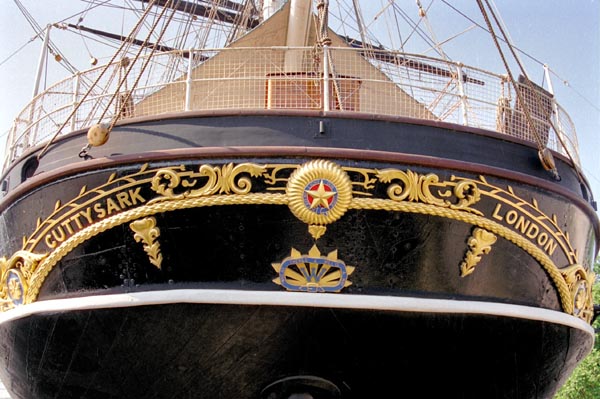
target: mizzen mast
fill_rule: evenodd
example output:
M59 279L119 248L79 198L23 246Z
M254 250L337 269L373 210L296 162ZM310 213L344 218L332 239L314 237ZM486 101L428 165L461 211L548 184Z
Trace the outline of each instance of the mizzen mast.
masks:
M288 22L287 34L286 47L304 47L308 45L308 39L311 15L311 0L290 0L290 10ZM285 68L285 72L297 71L301 70L303 54L297 51L286 51Z

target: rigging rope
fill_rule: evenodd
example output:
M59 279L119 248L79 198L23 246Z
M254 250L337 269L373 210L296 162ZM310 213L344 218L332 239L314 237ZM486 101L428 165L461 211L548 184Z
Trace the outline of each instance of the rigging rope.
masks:
M525 116L525 118L531 132L536 139L540 156L540 159L544 165L542 158L542 154L545 154L546 146L539 134L536 127L530 112L528 104L524 100L522 91L515 81L503 51L500 45L489 17L482 0L477 0L477 3L500 56L505 68L511 85L514 89ZM555 178L555 179L560 180L556 166L551 163L548 167ZM525 75L526 84L531 88L533 93L540 95L534 87L522 68L521 69ZM507 36L501 26L498 26L505 40L507 40ZM494 17L497 25L498 22L493 11L489 9ZM514 51L509 42L509 46L514 56ZM485 0L487 4L489 8L489 2ZM552 124L549 117L547 120ZM517 59L517 64L521 65ZM555 127L552 125L555 131L557 131ZM569 157L573 160L569 153Z
M39 35L35 35L37 36L34 36L25 43L20 47L12 53L6 58L2 61L0 62L0 66L7 62L29 44L35 40Z
M145 70L152 60L152 58L157 49L159 43L162 39L166 31L176 12L176 8L175 6L167 21L163 26L149 56L147 56L137 77L132 86L131 90L127 90L126 96L123 101L120 108L113 118L108 130L110 132L120 117L131 97L132 92L137 86ZM156 22L149 33L145 41L147 43L150 39L152 34L169 6L165 5ZM141 47L137 57L131 64L131 66L124 76L123 81L126 81L127 77L133 68L133 67L143 48ZM121 84L115 92L115 94L105 109L107 110L114 99L118 95L118 91L121 86ZM173 0L171 0L166 4L173 4ZM100 119L104 116L104 112L102 116Z
M60 59L60 65L66 69L72 74L78 72L77 68L68 61L64 55L52 41L53 40L48 40L48 51L54 56ZM41 27L33 17L22 4L19 0L14 0L15 3L32 28L36 34L36 38L40 38L45 31Z
M445 61L449 61L447 54L443 50L438 40L437 39L430 22L427 16L427 12L433 3L432 1L425 11L422 6L420 0L416 0L417 5L419 9L419 17L423 20L425 25L428 30L435 49L438 53Z
M50 146L77 112L79 108L97 85L101 79L108 70L110 65L112 65L117 57L121 52L121 51L127 47L128 43L127 41L122 43L118 50L113 55L107 65L101 72L77 104L63 123L37 156L38 161L43 157ZM149 6L143 14L143 18L139 19L129 35L130 38L133 38L143 20L148 14L155 0L150 0L151 2Z
M564 85L568 87L572 90L587 103L597 111L600 112L600 108L590 100L579 92L573 87L571 86L567 80L563 78L553 70L549 68L553 75L557 77ZM445 4L457 13L474 24L476 26L486 32L491 34L491 32L483 26L459 10L448 1L446 0L440 0ZM540 60L532 55L526 52L513 44L510 46L520 53L534 62L541 66L546 64ZM498 39L505 42L502 38Z
M488 7L492 12L493 17L502 34L509 46L511 53L515 59L522 73L525 77L525 84L531 89L535 96L535 99L539 108L543 111L541 94L534 86L528 77L524 67L510 42L507 34L498 20L489 3L489 0L485 0ZM544 118L556 133L556 137L565 151L572 164L581 183L585 184L585 180L578 166L563 139L559 129L555 125L550 116L551 110L545 113ZM534 133L539 144L539 136L527 105L523 103L523 109L526 115L530 128ZM551 170L557 179L559 179L558 173L555 166ZM518 96L523 93L518 90L513 80L513 85ZM540 160L542 157L543 151L546 149L544 144L544 149L540 149Z
M121 65L127 68L127 69L116 88L107 105L99 118L100 122L105 117L111 105L118 95L121 89L126 82L128 77L144 49L146 46L139 46L138 52L134 56L133 61L125 65L122 63ZM143 42L148 43L165 12L168 6L164 6L159 16L156 18L154 23ZM147 59L148 62L156 49L158 41L157 40L151 50L151 54ZM143 73L143 68L138 75L136 81L133 86L132 91L136 86ZM119 112L116 113L114 119L118 119L123 108L119 107ZM111 122L109 130L110 131L116 122L116 120ZM130 98L131 91L128 89L127 100ZM171 4L172 0L168 1L167 5Z

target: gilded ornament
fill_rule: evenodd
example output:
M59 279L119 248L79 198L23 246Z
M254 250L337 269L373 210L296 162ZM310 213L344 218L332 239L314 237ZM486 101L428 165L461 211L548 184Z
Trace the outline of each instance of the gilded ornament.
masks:
M456 185L453 190L455 196L458 200L456 204L449 204L451 209L469 209L470 206L480 201L481 197L481 193L477 185L474 181L464 180L459 182ZM477 213L483 215L478 210Z
M325 257L322 256L316 245L311 248L308 254L304 255L292 247L290 256L286 258L280 263L273 263L272 266L279 276L272 281L289 291L312 292L339 292L344 288L353 284L348 280L348 276L354 272L354 267L345 265L345 263L337 258L337 250L331 252Z
M46 256L46 254L36 254L25 251L17 251L10 259L0 258L0 268L1 272L0 287L0 310L4 311L23 304L27 295L30 283L33 278L39 264Z
M497 241L496 235L484 229L476 227L467 242L469 247L464 259L460 266L461 273L461 277L465 277L474 272L476 266L481 260L482 256L490 252L493 244Z
M10 301L15 305L22 305L25 295L27 289L27 285L25 280L22 275L18 270L12 269L8 271L6 279L7 296Z
M309 232L314 239L317 240L324 235L327 229L327 227L326 226L318 225L310 225L308 229Z
M558 292L564 311L586 320L590 318L591 288L591 272L581 269L573 276L558 268L555 262L578 265L577 252L571 244L568 232L564 231L556 216L543 214L535 199L529 201L519 197L511 187L501 187L488 183L482 175L477 179L455 177L445 180L433 173L421 174L409 170L391 169L382 170L341 166L327 160L316 160L301 164L274 164L260 165L251 163L214 165L203 164L188 171L184 165L151 169L146 163L139 171L119 177L114 172L104 184L94 187L83 186L78 196L69 201L59 201L46 219L40 218L33 233L25 238L21 252L44 257L36 261L21 259L22 267L15 267L14 256L3 262L0 298L3 308L14 306L13 300L21 294L26 304L35 301L46 277L60 260L83 242L109 229L160 213L195 207L235 205L288 205L293 214L307 224L312 238L317 239L325 233L328 224L335 222L349 209L372 210L425 214L464 222L501 237L530 254L549 275ZM68 230L60 240L49 241L60 226ZM8 272L11 268L21 273L20 280L12 276L9 288ZM100 216L92 206L97 204L105 211ZM537 239L531 238L532 229L538 229ZM150 257L159 258L160 250ZM45 252L49 255L37 255L33 252ZM465 265L472 263L465 256ZM560 260L564 253L567 262ZM159 243L154 239L149 245ZM297 266L289 265L292 271Z
M474 182L465 180L457 183L451 182L441 182L438 176L432 173L425 175L421 175L410 170L404 171L396 169L375 170L378 180L384 183L391 183L386 190L389 198L394 201L399 201L418 202L434 206L466 211L483 216L482 212L471 207L481 199L481 195L477 186ZM453 195L456 202L449 200ZM447 187L452 187L452 191L448 190Z
M311 225L324 225L329 224L337 220L345 214L352 200L352 184L346 172L340 167L332 162L323 160L318 160L306 163L291 175L287 184L286 191L289 201L289 207L293 214L302 221Z
M592 272L587 272L581 265L575 264L560 270L566 282L571 293L573 308L573 315L582 319L589 323L591 322L594 313L592 287L595 281L595 274Z
M136 242L143 242L144 246L144 250L148 255L150 263L154 265L160 270L163 258L160 249L160 244L157 240L160 235L160 231L158 227L156 227L156 219L153 217L148 217L143 219L137 220L130 223L130 227L134 232L134 238Z
M231 163L220 166L201 165L197 173L186 171L183 166L176 169L162 169L158 171L152 180L151 189L162 196L150 202L165 200L177 200L187 198L195 198L219 194L234 194L241 195L249 193L252 188L252 180L247 176L254 177L262 176L267 166L248 163L236 165ZM182 191L178 194L174 193L176 190ZM192 187L196 188L186 190Z

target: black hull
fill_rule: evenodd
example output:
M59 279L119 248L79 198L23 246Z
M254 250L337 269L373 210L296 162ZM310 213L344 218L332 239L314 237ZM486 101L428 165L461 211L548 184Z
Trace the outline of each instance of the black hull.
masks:
M165 202L150 204L153 193L149 182L117 191L123 193L123 209L119 208L118 194L90 193L99 200L93 202L85 196L74 212L68 202L89 181L101 182L113 178L118 185L142 168L148 168L150 176L166 166L156 167L140 165L100 170L61 180L31 194L27 201L20 201L4 213L8 220L18 220L20 229L37 232L27 240L32 253L50 253L82 232L90 234L50 268L36 298L41 300L60 298L82 291L104 289L150 289L154 286L171 282L229 284L232 288L257 287L261 289L279 289L272 281L277 276L271 265L289 256L292 248L306 254L315 243L323 255L337 249L340 260L357 267L345 292L375 295L392 295L419 294L441 298L460 297L520 304L562 310L560 293L554 288L553 275L535 259L541 253L556 263L566 265L570 261L559 245L559 234L538 244L535 238L520 246L515 244L514 233L522 229L513 219L512 224L500 219L515 214L519 202L499 202L492 198L478 203L489 219L470 212L459 212L451 209L419 208L412 212L396 212L383 209L350 209L338 220L328 225L326 233L317 240L308 233L307 224L295 217L287 206L262 204L207 205L189 206L185 202L173 201L165 203L173 209L163 212L154 212L152 206L162 206ZM499 232L507 234L497 238L489 255L481 257L475 273L466 277L461 275L460 265L469 249L468 241L477 222L490 220L498 223ZM151 263L143 245L136 240L130 224L139 214L123 219L119 216L138 210L149 210L160 232L160 254L165 267L159 268ZM50 210L31 211L31 203L43 203L50 193L63 204L66 216L52 218L36 228L39 218ZM399 170L413 170L423 175L433 172L443 180L450 180L453 174L445 171L390 164L368 164L373 171L393 167ZM590 252L590 230L575 230L569 236L568 245ZM545 209L559 213L567 201L537 195ZM575 225L586 225L586 214L573 207L568 217ZM533 195L527 186L519 186L523 199ZM99 233L94 229L98 224L112 220ZM275 160L254 158L255 163L269 164ZM219 165L228 161L212 159L210 164ZM496 183L490 192L493 196L502 183ZM190 170L197 169L196 162L188 161ZM271 165L289 164L280 159ZM310 161L294 159L294 163L301 164ZM90 214L94 223L86 227ZM93 219L97 214L105 218ZM78 222L83 228L78 232Z
M81 135L66 136L38 164L39 174L10 189L0 206L3 310L0 318L2 377L15 398L71 397L76 398L139 397L288 399L290 394L315 388L314 399L382 397L417 386L426 397L549 399L592 346L591 262L597 250L598 224L585 187L565 159L557 159L560 183L540 167L535 148L488 133L457 130L459 126L408 124L406 120L326 119L324 135L317 132L320 115L242 115L213 117L177 119L117 127L108 145L91 151L98 159L78 160ZM26 158L5 175L13 182L28 170ZM259 294L277 301L244 300ZM499 149L491 154L478 150L482 145Z
M2 347L2 358L9 358L10 373L4 369L3 379L12 382L9 388L16 398L194 398L267 398L260 393L273 382L291 376L317 376L333 383L344 398L387 397L417 390L422 397L484 398L550 398L592 344L592 335L578 329L554 323L488 315L429 313L274 306L182 304L50 313L4 323L0 331L14 343L11 352ZM289 387L289 394L309 388Z

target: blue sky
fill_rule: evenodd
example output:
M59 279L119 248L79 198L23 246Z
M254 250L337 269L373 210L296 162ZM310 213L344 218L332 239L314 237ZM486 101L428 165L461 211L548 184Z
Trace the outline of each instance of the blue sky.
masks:
M559 103L569 112L577 128L583 171L590 182L596 199L600 200L600 88L600 0L497 0L497 6L515 44L543 63L547 63L558 76L553 76L553 83ZM4 147L5 133L9 128L14 117L30 101L41 41L36 40L28 44L34 33L13 1L5 1L0 16L0 32L4 45L0 47L0 88L0 148ZM491 39L480 38L465 45L457 41L448 45L447 50L454 60L463 60L468 64L503 73L502 64L492 45ZM58 21L82 9L82 2L71 0L20 0L41 26ZM449 11L442 0L435 0L429 11L428 16L440 40L457 28L441 13ZM539 83L543 78L543 68L538 64L523 56L528 72L533 80ZM479 12L475 1L447 1L461 8L469 15L479 17ZM86 63L89 56L83 41L71 41L83 62L82 69L89 67ZM55 76L49 76L49 80L65 77L67 72L59 69ZM414 0L403 0L398 2L416 10ZM64 33L55 29L52 36L58 41ZM26 46L10 59L4 61L21 46ZM420 0L425 7L430 4L430 0Z

